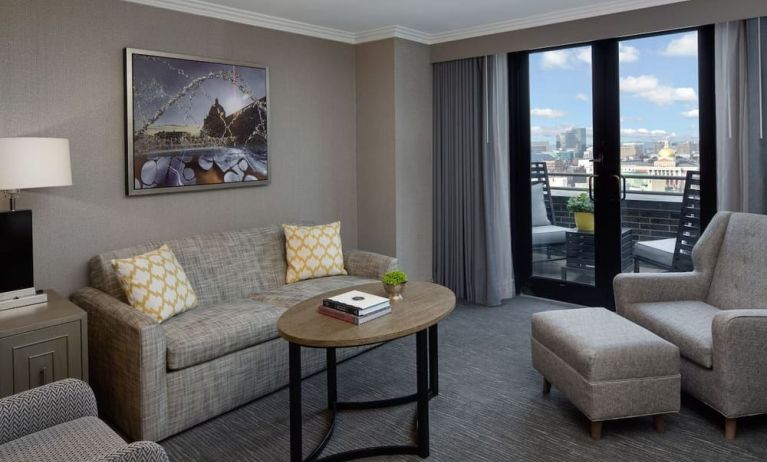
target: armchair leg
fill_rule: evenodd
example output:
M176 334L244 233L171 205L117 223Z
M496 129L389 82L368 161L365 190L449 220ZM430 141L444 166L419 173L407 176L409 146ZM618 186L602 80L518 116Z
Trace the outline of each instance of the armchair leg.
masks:
M591 438L594 440L600 440L602 435L602 431L603 423L602 421L594 421L590 422L590 430Z
M544 376L543 383L543 393L544 395L548 395L550 393L551 389L551 384Z
M655 415L654 418L654 425L656 432L661 433L665 432L664 419L664 415Z
M734 440L736 436L737 422L737 418L725 418L725 439L729 441Z

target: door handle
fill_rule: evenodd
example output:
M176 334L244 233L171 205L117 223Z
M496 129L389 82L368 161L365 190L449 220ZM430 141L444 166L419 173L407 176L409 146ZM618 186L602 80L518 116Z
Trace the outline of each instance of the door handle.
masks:
M589 198L593 201L595 201L593 195L593 179L597 177L599 175L590 175L588 178L588 192Z
M612 174L614 175L610 175L617 180L620 188L622 182L622 186L621 199L619 200L626 200L627 195L626 188L627 187L626 178L622 175Z

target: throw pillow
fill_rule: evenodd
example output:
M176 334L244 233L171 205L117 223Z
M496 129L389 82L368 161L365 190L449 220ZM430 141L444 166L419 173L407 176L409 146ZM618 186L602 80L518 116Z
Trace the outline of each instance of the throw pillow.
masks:
M122 288L131 306L153 318L158 322L162 322L197 305L197 297L183 269L173 253L167 245L162 245L159 249L134 257L122 259L114 259L111 263Z
M286 283L292 283L308 279L330 276L348 274L344 267L340 230L341 222L337 222L326 225L308 226L283 225L286 242L286 254L287 266Z
M532 226L543 226L552 225L547 215L547 211L545 203L544 188L544 183L536 183L531 186L531 200L532 222Z

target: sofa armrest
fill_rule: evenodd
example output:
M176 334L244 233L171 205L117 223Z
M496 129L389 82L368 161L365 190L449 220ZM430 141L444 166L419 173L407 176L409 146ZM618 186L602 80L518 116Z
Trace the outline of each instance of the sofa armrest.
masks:
M623 273L616 276L613 281L616 308L618 313L624 316L630 304L645 302L653 302L687 300L704 300L710 283L708 275L697 271L692 272L668 273Z
M92 462L168 462L168 457L164 449L159 444L148 441L139 441L130 444L120 449L94 459Z
M99 401L101 413L133 440L159 440L166 436L167 426L166 342L163 328L153 319L130 306L97 289L87 287L76 291L70 299L88 313L90 383Z
M97 403L92 391L85 382L75 379L66 379L28 390L5 398L0 399L0 445L16 439L45 429L54 426L86 416L97 416Z
M731 310L723 310L715 316L712 325L713 370L717 376L721 394L725 396L730 408L721 410L728 416L738 416L767 412L767 394L763 393L767 385L767 325L767 309L735 309Z
M397 268L398 262L396 258L391 257L371 252L356 250L344 250L344 264L346 269L350 275L380 280L385 273Z

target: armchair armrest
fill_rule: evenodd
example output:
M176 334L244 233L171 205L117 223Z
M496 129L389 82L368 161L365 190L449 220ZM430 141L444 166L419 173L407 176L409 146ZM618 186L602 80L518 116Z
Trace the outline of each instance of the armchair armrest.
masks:
M393 270L397 268L398 262L396 258L391 257L371 252L356 250L344 250L344 264L346 269L350 275L364 277L372 279L381 279L384 273Z
M713 369L717 376L721 393L725 398L726 408L721 411L728 416L739 416L767 412L767 395L763 392L767 386L767 327L767 309L735 309L731 310L723 310L715 316L712 325Z
M617 275L613 281L616 308L619 314L625 314L628 306L634 303L685 300L700 300L704 299L708 290L710 276L705 273L695 271L691 272L671 273L624 273Z
M154 442L144 441L138 441L130 444L109 454L96 458L91 462L168 462L168 456L162 447Z
M66 379L35 388L4 398L0 400L0 445L53 426L87 416L97 416L97 403L92 391L86 383L76 379Z
M156 321L125 303L97 289L87 287L77 290L70 299L88 313L90 383L99 399L101 413L105 416L133 440L159 440L166 436L167 422L166 347L165 331Z

